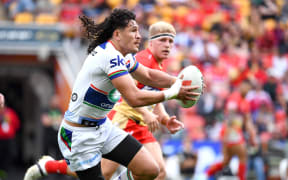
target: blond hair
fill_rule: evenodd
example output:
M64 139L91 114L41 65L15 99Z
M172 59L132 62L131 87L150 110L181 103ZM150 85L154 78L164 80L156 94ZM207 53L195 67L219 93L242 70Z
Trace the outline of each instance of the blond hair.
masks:
M155 23L150 26L149 29L149 39L153 39L163 36L169 36L173 38L175 37L176 33L176 31L174 27L170 24L166 22L162 21Z

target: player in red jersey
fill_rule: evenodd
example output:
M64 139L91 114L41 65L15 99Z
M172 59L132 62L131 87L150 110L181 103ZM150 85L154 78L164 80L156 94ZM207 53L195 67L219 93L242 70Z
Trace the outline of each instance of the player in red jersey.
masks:
M111 113L109 118L112 119L112 122L122 129L134 136L149 152L160 168L160 172L156 179L159 180L165 180L166 174L160 145L151 133L159 128L161 124L166 126L171 133L175 133L184 127L183 122L178 121L175 116L170 117L165 110L163 104L159 103L154 105L138 108L133 108L124 101L122 101L112 109L115 110ZM142 51L137 53L135 57L138 62L147 67L163 71L163 61L168 58L168 56L174 43L174 39L176 32L173 26L165 22L158 22L150 26L149 31L149 40L148 48ZM44 158L40 159L37 166L34 165L34 174L28 170L24 180L31 180L40 177L38 172L42 171L44 175L56 173L60 173L74 176L76 177L75 173L70 171L65 161L61 160L59 161L51 159L49 156L44 156ZM117 163L103 158L101 163L102 167L102 171L105 179L110 179L119 166ZM139 89L158 91L163 89L147 86L139 82L136 82ZM128 178L132 178L131 174L127 173Z
M0 153L1 151L0 158L1 159L0 166L0 171L2 175L0 179L2 178L6 179L5 178L6 171L10 170L12 165L13 153L11 153L11 149L15 148L14 144L16 143L15 139L18 131L20 127L20 121L18 116L15 110L5 105L5 99L4 94L0 93Z
M222 143L223 161L212 165L207 171L207 174L209 177L214 175L225 167L229 164L233 156L237 156L239 160L238 172L238 176L240 180L245 180L247 155L245 141L243 133L243 127L248 132L250 140L254 145L256 136L254 127L252 123L250 112L250 107L249 103L245 98L246 94L250 89L250 83L247 81L243 81L240 85L238 89L231 94L228 98L225 109L226 113L225 120L220 134Z

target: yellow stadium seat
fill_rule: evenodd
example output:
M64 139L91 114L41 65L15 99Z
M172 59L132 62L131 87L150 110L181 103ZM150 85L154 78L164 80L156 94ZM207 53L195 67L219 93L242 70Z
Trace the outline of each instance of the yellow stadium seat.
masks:
M127 8L130 9L134 8L139 2L139 0L127 0Z
M189 11L188 7L182 5L177 7L176 8L175 13L178 15L176 16L183 17L185 16L188 15Z
M33 18L34 20L33 14L29 12L24 12L16 14L15 19L14 17L14 22L17 24L26 24L33 23Z
M50 0L51 4L56 5L60 5L62 2L62 0Z
M265 29L269 31L274 29L276 27L276 23L274 19L268 19L264 21L264 25Z
M236 4L237 7L238 5L241 16L249 16L251 12L251 4L249 0L244 0L238 1L240 0L234 0L233 3Z
M35 22L37 24L43 25L46 24L54 24L58 22L58 18L54 15L50 14L43 13L39 14L37 17L36 15Z
M167 6L162 6L164 7L159 7L159 11L162 16L166 18L172 18L174 13L174 11L171 7Z
M117 8L115 7L120 7L121 4L123 4L123 0L108 0L106 1L108 5L111 9Z

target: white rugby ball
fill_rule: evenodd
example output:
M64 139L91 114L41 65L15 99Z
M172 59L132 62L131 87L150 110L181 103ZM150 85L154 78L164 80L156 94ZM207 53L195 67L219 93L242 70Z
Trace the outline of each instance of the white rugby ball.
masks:
M179 100L178 101L180 105L184 108L189 108L191 107L198 102L199 99L201 94L202 94L203 86L203 76L201 72L197 67L193 65L190 65L181 70L178 76L179 79L183 74L183 78L182 85L185 86L199 86L199 88L195 89L195 92L201 93L200 94L198 97L197 95L197 100L193 101L187 101L184 103L183 101Z

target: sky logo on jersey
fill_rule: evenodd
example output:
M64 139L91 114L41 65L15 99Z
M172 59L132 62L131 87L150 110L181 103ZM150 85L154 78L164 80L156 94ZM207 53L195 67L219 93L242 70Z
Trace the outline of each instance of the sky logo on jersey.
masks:
M111 64L110 68L112 68L116 66L125 65L125 63L124 59L120 58L119 54L117 57L118 58L111 59L110 62L110 66Z

